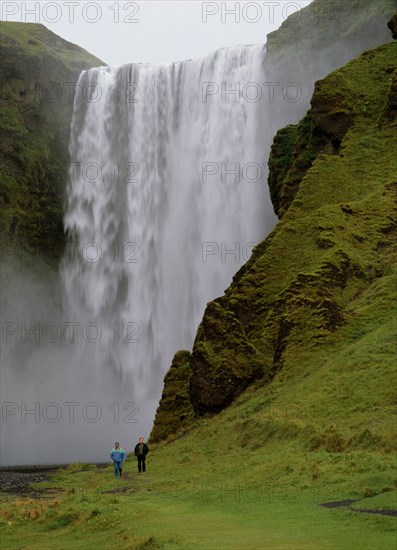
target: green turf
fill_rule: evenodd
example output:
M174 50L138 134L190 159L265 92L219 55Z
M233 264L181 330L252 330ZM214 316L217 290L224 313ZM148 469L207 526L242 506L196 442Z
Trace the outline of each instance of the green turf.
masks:
M241 456L231 452L209 458L197 448L198 434L193 438L174 446L174 450L157 449L148 460L148 471L144 474L137 474L135 459L129 458L124 468L124 479L115 479L111 468L80 471L75 467L54 475L50 483L39 484L35 487L62 491L42 499L4 498L1 507L1 520L2 548L57 549L111 549L115 543L126 548L227 549L268 548L272 550L316 550L320 548L338 550L393 549L395 518L362 514L348 510L322 508L318 503L352 496L347 489L341 491L316 481L307 484L270 481L259 461L249 460L249 469L240 464ZM384 508L396 500L396 490L371 498L365 498L359 507ZM200 429L201 437L210 436L208 428ZM196 459L189 455L189 450L197 452ZM180 460L176 460L175 451L182 453ZM387 505L379 498L387 496ZM126 492L110 492L121 489Z

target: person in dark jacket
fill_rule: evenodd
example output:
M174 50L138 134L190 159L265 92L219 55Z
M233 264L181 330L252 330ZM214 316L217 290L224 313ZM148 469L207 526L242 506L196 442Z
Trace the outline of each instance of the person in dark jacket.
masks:
M126 456L126 452L120 446L118 442L116 442L115 445L110 454L110 458L113 460L114 464L114 472L116 477L121 476L122 476L122 462L125 460Z
M139 441L135 447L135 456L137 457L138 461L138 472L141 473L141 471L145 472L146 470L146 466L145 461L147 453L148 455L149 450L148 446L144 443L144 438L140 436Z

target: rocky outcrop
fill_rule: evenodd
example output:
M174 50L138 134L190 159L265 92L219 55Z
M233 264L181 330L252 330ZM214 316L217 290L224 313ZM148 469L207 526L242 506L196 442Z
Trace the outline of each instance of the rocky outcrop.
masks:
M386 114L390 122L396 122L397 118L397 72L394 70L393 72L393 67L389 67L387 70L391 73L393 73L393 77L388 95L388 104ZM391 19L388 23L388 26L392 32L393 38L397 40L397 12Z
M189 392L191 401L195 410L200 414L208 412L218 412L227 406L253 381L264 374L264 358L248 340L242 324L232 311L223 308L220 302L215 301L208 304L193 349L190 359L192 370Z
M194 417L194 411L190 401L189 390L190 381L192 370L190 364L190 351L182 350L176 353L174 357L170 368L166 375L164 382L164 390L157 410L155 424L151 434L151 441L156 442L168 438L172 438L176 434L180 433L185 427L191 423Z
M386 23L395 9L394 0L382 0L376 3L366 0L356 0L352 2L325 2L314 0L307 8L287 19L278 30L267 35L266 76L269 81L278 82L282 87L295 82L300 91L299 101L293 102L284 100L279 108L276 122L271 129L275 136L269 161L269 189L275 213L280 217L288 208L298 191L300 182L319 154L337 153L342 140L352 124L354 115L354 102L351 97L345 97L346 89L338 89L337 82L331 82L327 90L315 88L315 81L322 79L332 71L358 56L366 49L372 48L392 40ZM311 104L311 110L298 126L289 124L302 118L306 109L302 112L300 107ZM391 91L391 104L393 104L393 92ZM289 35L295 39L288 40ZM281 190L279 181L283 182Z
M354 122L355 112L354 100L349 89L339 90L335 86L336 82L331 78L317 83L311 102L311 110L297 126L291 125L281 130L276 135L271 150L269 161L269 175L268 182L275 213L281 218L288 209L298 192L300 183L320 153L331 154L338 154L342 141Z
M397 71L394 71L393 76L388 95L386 114L390 122L397 122Z
M72 114L74 89L81 70L94 66L103 65L103 62L77 46L62 39L40 24L26 23L1 22L1 44L2 54L0 68L1 93L0 98L0 159L2 167L0 171L1 188L0 201L2 217L0 226L3 245L21 248L41 256L57 259L61 255L64 241L63 220L63 202L67 176L69 132Z
M389 29L393 32L392 33L393 39L397 39L397 12L396 12L389 21L388 24Z

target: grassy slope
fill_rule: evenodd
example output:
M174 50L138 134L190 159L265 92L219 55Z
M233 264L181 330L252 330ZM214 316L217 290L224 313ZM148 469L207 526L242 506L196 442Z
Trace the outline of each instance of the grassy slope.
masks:
M47 257L58 258L62 251L63 239L63 194L67 175L69 129L72 113L73 99L66 84L76 82L81 70L94 66L103 65L101 61L84 50L64 40L51 32L42 25L30 23L1 22L0 31L2 60L0 66L1 93L0 98L0 182L1 232L2 240L14 247L21 247ZM56 101L47 100L47 92L50 99L56 97Z
M319 479L306 474L310 468L298 450L291 444L289 459L285 458L285 444L273 445L255 452L251 449L244 454L225 437L230 435L230 418L219 418L210 426L201 426L195 435L153 454L148 463L148 470L144 476L136 473L135 460L126 461L123 480L114 480L111 467L102 471L91 467L79 473L78 464L54 476L49 484L41 484L41 489L59 491L41 500L8 498L3 499L1 515L2 548L56 549L88 550L96 548L111 549L116 538L125 549L227 549L316 550L320 548L338 550L392 549L395 541L395 518L359 514L351 511L324 509L318 503L347 497L360 498L355 507L377 509L395 507L396 491L385 491L378 496L363 498L368 489L358 493L350 488L360 475L355 472L368 466L369 458L365 464L356 459L350 473L352 480L343 487L334 484L335 474L331 471L341 469L340 457L320 457L326 464ZM387 479L387 473L375 462L378 482ZM301 472L296 482L286 473L287 468ZM205 444L213 446L213 453L205 452ZM248 455L250 459L241 464L241 458ZM278 477L279 469L284 469L284 476ZM277 460L279 467L273 470Z
M385 70L395 64L397 44L390 44L369 52L319 83L316 94L332 93L336 86L354 101L355 120L337 152L319 154L301 181L297 195L269 240L258 247L248 265L237 276L221 303L244 321L248 338L260 349L274 373L270 383L267 377L256 381L227 408L215 416L204 416L181 437L170 444L151 445L147 473L138 477L134 461L127 461L123 481L113 479L111 469L79 471L77 466L55 476L50 484L65 491L43 501L12 500L2 504L2 540L4 548L59 548L72 549L111 548L116 540L126 548L235 549L266 548L273 550L384 550L395 549L395 518L321 508L318 503L349 498L359 499L356 508L395 508L396 495L395 422L396 285L395 218L395 127L386 116L388 92L393 74ZM292 324L275 365L274 350L280 316ZM311 307L320 299L333 301L337 308ZM122 486L129 490L121 493L102 493ZM273 308L262 308L273 301Z
M61 61L67 68L79 71L90 67L103 65L103 62L82 48L61 38L47 29L44 25L33 23L1 22L0 29L2 42L12 41L20 46L24 56L29 57L32 61L36 58L42 61L52 57L55 63Z

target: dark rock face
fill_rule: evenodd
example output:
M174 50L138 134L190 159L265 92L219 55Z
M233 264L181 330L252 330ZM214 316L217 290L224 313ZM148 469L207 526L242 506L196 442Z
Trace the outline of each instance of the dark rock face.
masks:
M312 108L313 120L315 127L321 131L336 148L338 148L344 137L352 125L354 118L354 114L350 108L344 104L342 97L328 97L315 94L312 103Z
M301 178L297 178L292 176L289 179L289 185L286 184L286 179L288 174L294 163L294 145L297 139L297 126L293 125L289 125L278 132L274 138L269 159L269 169L268 184L271 198L275 214L280 218L283 212L292 201L298 189Z
M388 95L388 99L386 111L386 115L389 121L395 123L397 120L397 71L394 71L393 77Z
M390 20L389 19L388 26L392 33L393 39L397 39L397 11Z
M324 85L323 81L318 81L311 102L311 110L297 126L291 125L281 130L276 134L271 150L269 161L269 174L268 183L275 213L281 218L293 201L299 189L300 183L320 153L337 154L344 138L354 122L354 102L346 89L343 93L335 91L335 87Z
M200 414L207 412L218 412L229 404L254 380L263 374L264 366L264 361L262 356L248 340L241 322L237 319L232 311L228 311L215 301L209 303L204 314L200 335L196 340L191 357L192 373L189 392L193 406L196 412Z
M165 439L179 433L194 417L194 413L189 394L189 385L192 372L190 361L191 356L189 351L181 350L176 353L172 361L171 366L164 379L164 387L161 399L156 414L154 427L150 436L150 442L156 442Z
M336 86L320 90L321 80L328 74L368 49L373 48L391 40L386 23L395 9L394 0L381 0L376 3L366 0L326 2L314 0L309 6L283 23L280 29L267 35L266 78L284 85L293 81L301 88L302 96L296 104L284 100L276 121L279 125L291 124L281 130L275 126L271 129L276 136L271 149L268 184L275 213L281 218L296 196L301 181L320 153L336 154L344 137L353 123L354 113L354 102L345 97L346 88L335 94ZM310 103L312 109L297 127L290 123L303 117L304 113L300 111L300 105Z

